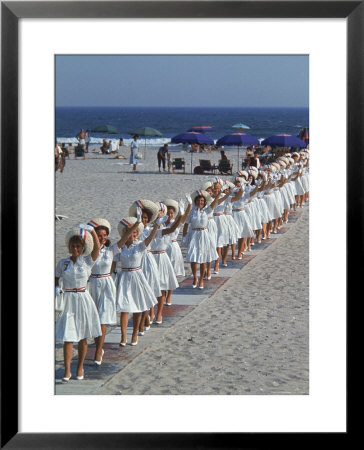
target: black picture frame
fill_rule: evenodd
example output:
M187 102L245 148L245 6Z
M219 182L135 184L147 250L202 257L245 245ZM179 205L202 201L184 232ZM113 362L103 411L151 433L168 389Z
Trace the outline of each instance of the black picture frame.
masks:
M238 18L347 18L347 173L349 181L347 187L347 241L348 255L353 248L362 252L362 210L363 197L362 178L364 139L364 2L360 1L200 1L190 2L142 1L88 2L86 9L85 2L7 1L1 3L1 282L1 448L31 449L96 448L175 448L255 448L265 446L264 442L271 442L278 434L232 433L48 433L18 433L18 343L14 337L8 344L9 317L18 317L18 277L17 273L19 242L10 241L6 231L11 229L14 237L18 235L18 106L18 23L20 18L35 18L39 19L62 18ZM353 293L360 279L361 264L354 265L347 258L347 285ZM281 436L280 446L288 446L297 434ZM11 323L13 337L18 335L18 324ZM299 436L303 445L310 435ZM5 271L4 267L14 267L13 271ZM348 432L334 438L348 437ZM315 433L315 444L320 441ZM10 294L12 301L8 300Z

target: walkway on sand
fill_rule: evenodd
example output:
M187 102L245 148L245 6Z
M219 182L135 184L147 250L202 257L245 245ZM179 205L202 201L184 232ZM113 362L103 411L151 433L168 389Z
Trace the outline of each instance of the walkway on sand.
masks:
M254 245L251 252L246 252L241 260L232 260L230 254L228 258L228 266L224 267L220 264L219 274L212 274L211 280L203 282L205 286L203 290L192 288L192 277L188 276L179 282L180 286L172 293L172 306L164 306L163 313L163 323L159 325L153 324L144 336L138 336L138 346L130 346L132 330L132 316L129 320L127 336L128 343L126 347L120 347L120 326L108 327L104 348L103 362L101 366L95 366L94 361L95 344L90 340L84 368L85 376L84 380L78 381L73 377L67 384L61 381L64 372L63 363L63 343L56 343L55 382L55 393L62 395L82 395L97 394L98 389L107 383L155 343L163 338L166 330L172 327L180 320L212 296L229 281L229 279L251 262L257 255L271 245L292 227L303 212L301 208L296 212L291 212L289 216L289 222L280 229L277 234L271 234L270 238ZM74 345L74 355L71 365L71 374L76 375L77 357L77 345Z

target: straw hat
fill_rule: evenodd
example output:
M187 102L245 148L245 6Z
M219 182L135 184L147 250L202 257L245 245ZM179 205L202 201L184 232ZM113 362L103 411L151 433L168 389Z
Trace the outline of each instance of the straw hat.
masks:
M299 157L299 154L297 152L293 152L291 156L294 157Z
M253 176L255 180L256 177L257 179L258 173L259 172L251 169L250 169L248 170L248 174Z
M275 168L276 166L277 171L281 170L280 169L280 167L279 163L275 162L273 162L272 164Z
M290 164L294 164L294 159L290 157L289 159L288 157L289 163Z
M213 184L218 183L219 183L221 187L225 184L224 183L223 179L222 179L218 177L214 177L213 182Z
M87 230L82 230L78 227L74 227L66 234L65 239L65 243L67 247L68 250L69 246L69 241L73 236L77 236L81 237L84 243L83 256L88 256L92 251L94 246L93 239L90 232L86 231Z
M213 182L209 181L205 182L202 186L202 190L206 190L208 188L213 186Z
M231 182L227 180L225 182L226 186L227 184L230 189L231 189L235 188L235 184L234 184Z
M281 157L279 157L277 161L280 162L278 161L283 161L286 165L288 162L288 158L283 156Z
M143 211L143 209L147 211L151 216L151 218L149 222L155 222L153 221L157 218L159 211L159 206L154 202L149 200L143 199L139 200L136 200L130 207L128 212L129 216L134 217L136 217L136 213L137 207L140 207Z
M266 170L271 170L269 171L273 172L277 171L277 168L272 164L267 164L265 167Z
M213 200L209 193L204 190L196 190L191 193L190 196L194 204L194 202L195 198L199 195L201 195L205 198L206 202L206 204L209 204Z
M167 199L162 201L162 203L168 207L166 208L170 207L174 209L175 213L178 213L179 209L178 202L172 199Z
M128 216L130 217L122 218L118 225L118 230L120 237L123 237L126 230L136 223L137 220L136 217ZM144 229L144 227L142 223L140 223L137 228L139 235L141 234Z
M237 174L237 176L242 177L244 177L247 181L249 174L245 171L238 171Z
M236 176L233 178L233 183L240 182L240 184L243 184L244 180L242 177Z
M286 168L287 164L282 160L279 160L280 167L281 166L284 168Z
M107 233L110 234L111 230L111 226L109 222L105 219L101 218L97 218L89 221L89 224L94 227L96 228L102 226L102 227L106 227L108 231Z
M251 166L247 167L247 168L249 172L251 171L258 172L258 171L257 167L253 166Z

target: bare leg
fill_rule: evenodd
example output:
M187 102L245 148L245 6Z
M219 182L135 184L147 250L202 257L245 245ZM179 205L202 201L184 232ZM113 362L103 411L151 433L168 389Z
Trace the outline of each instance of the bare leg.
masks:
M191 265L191 269L193 276L193 286L196 286L198 281L197 278L197 263L192 262Z
M87 351L87 339L82 339L82 340L78 342L78 356L77 375L78 377L83 376L83 366Z
M155 316L154 307L154 306L150 308L150 315L149 313L150 317L150 325L153 321Z
M215 272L218 272L219 270L219 261L221 257L222 249L221 247L218 247L217 250L218 257L216 261L215 262Z
M266 239L267 228L267 224L265 223L263 223L262 226L262 231L263 235L262 238L263 240Z
M165 292L167 291L161 290L162 294L161 296L157 298L158 302L157 309L156 321L159 322L163 321L162 320L162 314L165 298Z
M101 324L101 326L102 336L95 338L95 342L96 346L94 360L96 361L100 361L102 357L102 351L105 339L106 333L106 324Z
M133 313L133 330L131 343L137 343L138 339L138 331L142 313Z
M245 250L246 242L247 238L243 237L245 238L240 238L238 242L238 259L241 259L244 251Z
M257 243L261 243L261 232L262 230L260 229L258 230L257 231Z
M73 342L64 342L63 350L64 358L64 376L65 378L69 378L71 374L71 363L73 352Z
M200 263L200 275L199 286L200 288L203 287L203 280L206 270L206 263L202 263L201 265Z
M120 316L121 337L121 339L120 344L126 344L127 340L127 327L129 315L130 314L126 312L122 312Z
M232 259L235 259L236 243L234 244L232 244L231 247L231 251Z
M228 253L229 245L228 245L224 247L223 246L222 253L222 261L223 265L226 265L227 263L226 261Z
M211 262L210 262L206 264L207 268L206 273L207 271L206 276L207 279L211 277Z
M144 326L150 326L147 324L147 320L149 324L149 322L148 311L143 311L145 312L141 313L141 318L139 326L139 331L140 333L144 333Z
M171 305L171 300L172 292L173 292L172 290L168 290L167 292L166 303L167 305Z

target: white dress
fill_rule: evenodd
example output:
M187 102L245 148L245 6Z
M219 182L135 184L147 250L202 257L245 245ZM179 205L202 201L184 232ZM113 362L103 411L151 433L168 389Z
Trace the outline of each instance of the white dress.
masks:
M217 248L221 248L228 244L229 238L228 239L226 218L224 214L225 205L225 201L219 205L217 204L214 209L213 214L214 219L217 226ZM225 195L220 195L219 199L220 198L221 198Z
M211 209L211 213L208 216L207 228L214 246L214 248L217 248L217 226L213 216L213 212ZM190 231L192 229L189 227L188 231Z
M201 210L199 208L193 207L186 222L189 223L189 227L191 232L189 240L186 258L186 262L190 263L192 262L201 264L215 261L218 257L216 249L216 242L208 230L209 217L212 212L211 207L206 207Z
M86 338L95 338L102 335L99 316L97 309L94 302L86 288L88 279L94 262L89 254L87 257L79 256L74 264L69 257L60 259L56 268L55 276L61 279L63 286L63 294L64 308L57 319L55 328L56 332L56 341L71 342L78 342Z
M298 175L298 176L297 180L294 181L295 185L296 195L304 195L305 192L302 184L301 175ZM300 169L298 164L295 164L294 166L295 172L299 171ZM294 177L297 176L296 174Z
M161 295L160 280L159 282L160 277L159 273L158 266L155 259L153 254L149 251L151 246L149 245L146 252L144 252L142 258L141 263L141 267L145 277L152 290L154 293L155 297L160 297ZM145 240L149 235L152 230L152 226L151 228L148 224L144 229L140 236L140 240Z
M305 193L309 192L309 169L310 168L307 167L303 168L303 174L301 178L302 185L305 192Z
M274 191L273 189L268 189L270 190L265 190L264 196L263 198L266 203L268 209L269 215L269 221L271 221L280 217L281 216L281 212L277 203Z
M160 286L161 290L172 290L176 289L179 285L172 264L166 251L170 241L169 234L163 236L162 233L163 229L159 229L156 235L152 241L150 245L150 251L153 255L156 261L159 273L159 278Z
M225 208L224 212L226 219L227 229L228 239L229 239L228 243L229 245L236 244L240 236L239 235L239 229L232 215L232 204L231 200L232 196L231 196L224 202L225 204Z
M116 308L116 288L115 283L110 273L114 255L120 251L116 243L109 247L102 246L97 259L93 265L91 275L88 284L88 290L96 305L99 315L101 324L113 325L117 323Z
M251 185L247 185L246 188L246 210L250 220L251 226L253 230L258 230L262 228L262 221L261 214L259 210L256 205L256 200L255 195L251 196L250 193L251 192L255 189L255 187Z
M155 305L157 302L156 298L141 269L141 261L143 253L147 251L144 241L138 241L132 243L128 248L125 244L121 249L121 252L114 256L114 261L121 260L122 268L118 281L116 299L116 306L117 312L124 313L138 313L146 311Z
M175 272L176 276L185 276L184 261L181 249L179 244L177 238L180 232L182 226L180 224L174 232L168 235L170 239L166 251L169 257ZM174 221L174 220L168 224L167 228L171 227Z

